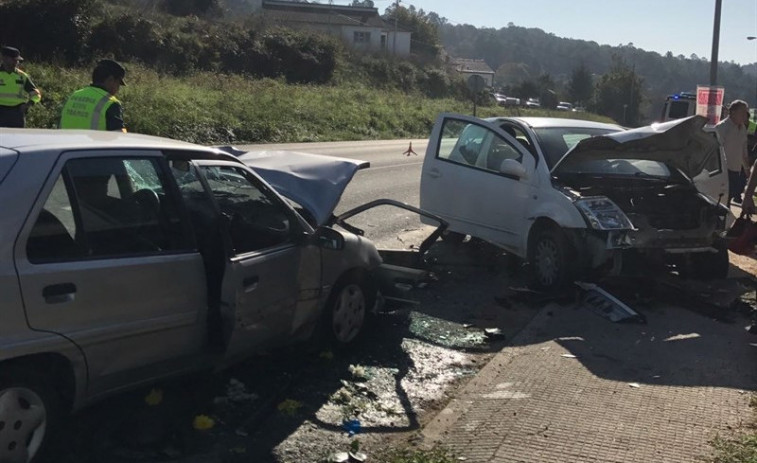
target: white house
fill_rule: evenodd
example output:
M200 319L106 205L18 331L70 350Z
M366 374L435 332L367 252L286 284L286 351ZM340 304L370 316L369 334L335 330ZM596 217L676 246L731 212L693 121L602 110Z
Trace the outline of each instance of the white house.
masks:
M478 75L482 77L486 83L487 88L493 86L493 78L495 73L485 61L480 59L471 59L453 58L449 60L449 64L466 80L472 75Z
M264 21L296 29L306 28L336 35L354 48L367 51L384 51L389 54L403 56L410 54L411 33L386 22L380 16L377 8L347 6L277 0L249 0L252 10L262 15Z

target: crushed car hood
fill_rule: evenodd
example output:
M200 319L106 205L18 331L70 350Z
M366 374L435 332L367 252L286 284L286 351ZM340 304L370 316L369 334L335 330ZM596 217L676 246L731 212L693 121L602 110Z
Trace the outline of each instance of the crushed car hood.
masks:
M564 155L562 159L553 167L552 172L559 175L563 170L570 170L573 165L586 161L604 159L627 159L650 160L664 163L670 167L677 168L691 180L702 172L711 156L719 156L719 144L714 134L702 130L708 120L701 116L692 116L687 118L674 120L610 134L583 139Z
M352 179L356 171L370 166L370 162L301 152L279 150L269 151L245 151L232 147L220 147L221 150L235 156L252 169L281 194L305 208L312 214L319 226L324 225L331 217L346 187Z

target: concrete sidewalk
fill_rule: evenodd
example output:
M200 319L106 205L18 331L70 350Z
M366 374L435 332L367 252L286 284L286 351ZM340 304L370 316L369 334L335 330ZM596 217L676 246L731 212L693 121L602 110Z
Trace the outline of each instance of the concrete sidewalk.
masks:
M548 305L492 360L423 431L425 444L441 443L469 462L587 462L692 463L711 452L708 442L717 435L728 435L731 430L751 418L753 411L749 406L750 392L757 390L757 346L757 337L745 332L745 318L737 318L733 324L718 322L684 309L669 306L644 310L648 324L614 324L586 309Z

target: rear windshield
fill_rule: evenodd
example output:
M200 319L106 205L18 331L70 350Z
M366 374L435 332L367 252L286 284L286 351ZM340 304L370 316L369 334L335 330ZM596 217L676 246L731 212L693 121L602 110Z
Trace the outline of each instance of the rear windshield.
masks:
M17 159L18 155L15 151L0 147L0 183L2 183L5 178L10 171L12 167L15 163Z
M689 110L690 106L694 103L687 100L679 100L673 101L669 101L669 102L668 119L677 119L686 117L690 115Z
M601 128L555 127L549 127L547 128L535 128L534 130L548 167L551 170L556 163L562 158L565 153L583 139L595 136L604 135L618 131L613 129Z

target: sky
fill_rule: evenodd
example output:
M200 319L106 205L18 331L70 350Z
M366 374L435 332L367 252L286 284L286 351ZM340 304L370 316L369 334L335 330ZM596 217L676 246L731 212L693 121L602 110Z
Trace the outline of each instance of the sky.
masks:
M695 54L701 58L710 59L712 50L715 0L481 0L401 0L400 4L406 7L412 5L427 12L433 11L453 24L468 24L478 27L502 28L511 22L517 26L542 29L559 37L579 39L615 46L632 43L637 48L664 54L670 51L674 56ZM757 39L747 40L747 36L757 36L757 0L722 0L718 61L733 61L740 64L757 63ZM396 0L374 0L374 4L381 14ZM336 4L351 4L350 0L332 0Z

